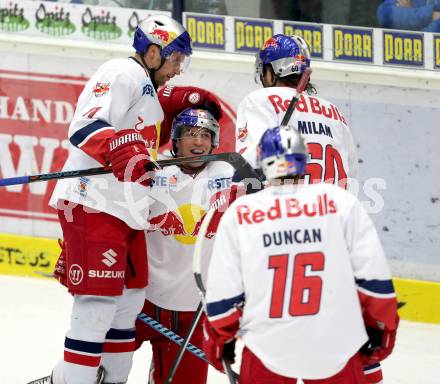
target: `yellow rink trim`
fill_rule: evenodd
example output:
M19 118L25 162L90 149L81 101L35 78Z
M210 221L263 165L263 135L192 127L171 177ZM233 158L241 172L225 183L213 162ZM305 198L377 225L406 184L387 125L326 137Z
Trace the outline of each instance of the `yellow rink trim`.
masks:
M393 278L394 286L397 293L398 302L405 303L399 310L399 313L402 319L413 321L431 323L440 323L440 283L436 282L413 280L409 279Z
M22 236L6 234L0 234L0 274L35 277L42 278L52 278L55 263L60 253L60 248L56 239L52 239Z
M60 252L59 246L56 240L52 239L22 236L6 234L0 234L0 274L35 277L42 278L51 278L55 264ZM399 313L402 319L419 322L436 323L440 323L440 282L431 282L397 278L393 278L394 285L397 293L398 301L405 304L399 309Z

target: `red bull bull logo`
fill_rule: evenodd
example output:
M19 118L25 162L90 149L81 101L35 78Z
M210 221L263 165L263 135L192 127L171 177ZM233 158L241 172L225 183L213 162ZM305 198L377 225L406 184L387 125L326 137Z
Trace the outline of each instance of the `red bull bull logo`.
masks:
M144 125L144 119L140 116L138 116L138 121L134 127L135 130L141 133L143 139L149 151L151 157L152 157L154 161L157 157L157 152L159 144L158 138L160 137L161 126L161 122L157 121L154 125Z
M300 66L304 65L306 61L305 56L301 54L297 54L297 55L293 57L293 61L295 65Z
M196 241L198 232L205 213L205 211L202 207L192 204L183 204L174 211L170 210L162 214L157 215L149 220L150 225L149 230L151 232L156 231L160 231L163 236L171 236L178 241L184 244L194 244Z
M277 47L278 45L278 44L277 40L271 37L267 40L266 41L263 46L263 49L265 49L269 47Z
M110 88L110 82L106 83L100 83L98 81L92 91L95 96L96 97L100 97L104 95L109 92Z
M248 131L246 126L244 127L239 129L238 136L237 134L237 139L243 142L245 141L248 135Z
M170 39L170 35L168 31L163 30L156 28L150 33L153 35L157 37L165 43L168 44Z

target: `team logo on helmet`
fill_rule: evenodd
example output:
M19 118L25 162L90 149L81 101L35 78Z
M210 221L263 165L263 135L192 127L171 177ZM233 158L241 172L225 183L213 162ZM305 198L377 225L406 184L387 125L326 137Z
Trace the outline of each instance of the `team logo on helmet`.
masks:
M106 83L103 83L97 82L92 92L94 93L95 97L100 97L108 93L110 89L110 82Z
M158 38L163 41L164 45L165 46L166 46L174 40L177 36L177 34L176 33L172 31L168 31L160 29L156 27L152 30L151 35L152 35Z
M278 46L278 42L275 38L271 37L265 42L262 49L265 49L269 47L276 47Z

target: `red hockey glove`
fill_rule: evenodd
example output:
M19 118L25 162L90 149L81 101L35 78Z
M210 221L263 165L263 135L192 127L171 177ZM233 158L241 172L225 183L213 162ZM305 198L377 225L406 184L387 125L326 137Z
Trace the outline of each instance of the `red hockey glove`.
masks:
M223 358L231 364L235 363L235 346L236 340L235 338L229 339L223 336L218 335L207 319L205 318L203 325L203 331L204 335L203 344L203 349L205 352L207 358L218 371L224 372L222 360Z
M399 324L399 318L397 315L396 322L396 328L392 330L384 330L374 327L366 326L366 330L369 337L369 341L362 347L360 351L362 356L364 366L365 365L370 365L382 361L392 353L394 347L398 324Z
M120 181L126 181L137 182L145 186L150 186L152 181L153 172L147 172L146 166L150 161L149 153L140 133L132 129L126 129L115 133L108 143L108 152L111 163L113 175Z
M210 111L218 121L223 115L219 99L214 94L206 90L196 87L171 86L167 86L161 88L158 92L159 101L164 111L165 116L162 124L161 131L160 146L165 145L168 141L170 137L172 123L175 117L186 108L204 106Z
M211 197L210 203L210 207L214 207L216 210L213 215L209 224L206 232L205 237L209 239L213 238L216 232L221 218L228 207L239 197L246 193L245 187L241 184L234 184L229 188L218 192ZM197 236L200 229L201 224L203 220L198 221L192 235Z
M216 193L211 200L211 206L214 206L216 209L208 226L206 236L208 238L212 238L217 231L218 226L221 218L226 210L237 198L247 193L243 185L239 184L240 185L234 184L230 188Z
M66 254L64 241L58 238L58 242L61 248L61 252L55 265L53 275L63 286L67 287L67 281L66 266L67 268Z

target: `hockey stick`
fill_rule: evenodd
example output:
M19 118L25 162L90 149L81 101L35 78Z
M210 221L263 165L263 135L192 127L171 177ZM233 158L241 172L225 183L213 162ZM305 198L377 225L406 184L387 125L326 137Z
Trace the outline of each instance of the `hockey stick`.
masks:
M287 126L288 123L295 109L297 103L301 95L301 94L305 89L308 83L312 71L311 68L306 68L301 77L298 83L296 88L296 92L289 105L282 120L281 125L282 126Z
M188 343L201 317L203 306L201 302L197 309L193 320L190 326L186 337L184 343L180 348L178 353L174 361L165 383L167 384L171 383L178 366L183 356L185 349L185 344ZM247 192L250 193L256 192L262 188L260 177L256 172L240 155L240 157L243 161L241 168L240 174L244 180L251 181L251 184L247 184ZM210 222L215 209L209 209L203 220L202 226L203 230L202 235L203 238L206 231L207 226ZM201 246L199 243L198 249L196 243L195 254L192 262L201 264L200 259L201 261ZM205 289L202 283L200 269L199 273L195 275L196 280L199 279L197 284L202 294L202 302L205 293ZM229 373L232 377L236 375L230 368L229 363L225 368L225 372ZM257 180L258 185L252 185L253 178ZM203 226L203 222L207 222L206 227ZM237 171L239 170L234 167ZM193 269L197 267L193 267Z
M197 309L191 324L185 337L179 349L175 359L166 379L165 384L171 383L185 351L189 342L202 315L203 311L203 307L202 302L200 302Z
M142 313L137 316L137 318L161 334L177 344L180 345L184 342L184 339L152 318L144 313ZM205 353L200 349L188 342L186 349L194 355L202 360L208 364L212 365L211 364L206 357ZM238 374L232 372L234 379L238 381Z
M197 238L195 245L193 260L193 270L196 283L202 295L202 301L206 305L205 299L206 291L202 278L201 269L202 269L201 254L203 240L207 231L210 222L216 210L214 207L213 207L208 210L202 222ZM234 384L238 383L239 376L233 371L231 367L230 362L223 358L222 357L222 362L224 370L228 378L230 384Z
M184 164L217 161L223 161L228 163L235 169L238 174L243 175L243 178L249 177L257 179L259 181L257 174L253 172L252 168L239 153L231 152L225 152L225 153L175 158L162 160L153 161L146 166L148 171L168 166L174 165L178 166ZM81 170L56 172L52 173L23 176L0 179L0 187L5 186L30 183L40 181L46 181L58 179L79 177L82 176L91 176L112 173L111 169L107 167L99 167L97 168L93 168Z
M141 312L137 317L137 318L161 334L180 346L184 342L183 338L161 324L149 316ZM202 350L190 343L187 343L186 349L194 355L202 360L207 363L210 364L206 357L204 352Z

